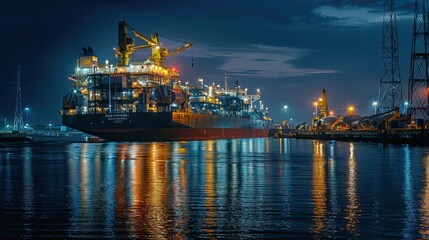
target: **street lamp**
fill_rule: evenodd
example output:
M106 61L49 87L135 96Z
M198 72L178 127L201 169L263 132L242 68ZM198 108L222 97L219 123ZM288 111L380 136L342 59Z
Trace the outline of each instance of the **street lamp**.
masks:
M317 110L318 106L318 102L315 102L313 103L315 107L315 116L318 117L318 113Z
M200 82L201 82L202 89L204 89L204 82L203 84L204 80L201 78L197 80Z
M285 105L283 107L285 111L286 113L286 111L288 107L289 106Z
M27 107L24 109L26 113L26 125L30 124L29 123L29 119L28 118L29 110L31 110Z
M52 128L52 124L51 123L47 124L49 125L50 131L50 133L52 129L50 128Z
M288 108L288 107L289 106L285 105L283 107L285 114L285 116Z
M377 114L377 110L378 102L374 101L372 104L374 107L374 112L375 110L374 114Z
M349 114L351 114L349 115L354 114L355 110L354 106L350 105L348 108Z
M408 103L410 102L404 102L404 113L408 113L408 109L410 104Z

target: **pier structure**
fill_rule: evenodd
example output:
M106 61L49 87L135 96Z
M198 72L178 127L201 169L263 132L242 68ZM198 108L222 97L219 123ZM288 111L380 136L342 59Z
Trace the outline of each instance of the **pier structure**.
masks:
M378 143L395 144L427 145L429 144L429 129L392 129L390 130L361 130L339 131L325 131L321 132L303 131L297 131L296 138L301 139L333 140L340 141L372 142Z

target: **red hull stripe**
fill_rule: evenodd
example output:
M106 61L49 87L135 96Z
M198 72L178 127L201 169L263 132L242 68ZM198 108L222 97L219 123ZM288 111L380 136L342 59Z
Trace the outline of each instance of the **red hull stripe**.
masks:
M156 129L116 129L88 130L89 131L82 130L88 133L102 138L108 140L122 140L126 141L131 140L199 140L218 139L241 138L245 138L268 137L268 129L243 129L221 128L202 129L198 128L158 128Z

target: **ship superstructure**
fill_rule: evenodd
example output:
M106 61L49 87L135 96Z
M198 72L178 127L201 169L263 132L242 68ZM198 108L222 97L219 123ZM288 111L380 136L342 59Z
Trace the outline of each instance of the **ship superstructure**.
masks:
M237 83L235 89L227 90L215 85L190 86L188 82L182 83L176 70L166 68L162 65L166 58L181 52L186 49L192 47L192 43L187 42L171 51L167 48L161 47L157 34L152 34L150 38L127 26L125 21L119 22L118 45L115 49L116 55L120 60L117 65L111 64L106 60L103 64L99 64L94 50L90 47L82 49L82 55L78 58L74 74L69 77L73 84L74 90L68 93L63 99L63 108L62 112L64 125L105 139L130 141L139 140L183 140L252 137L260 137L267 136L271 121L262 110L256 107L261 95L259 90L253 95L249 95L246 89L242 89ZM134 51L151 47L152 53L148 60L141 62L129 62ZM144 40L147 44L135 46L135 39L130 37L128 33L129 28L137 38Z

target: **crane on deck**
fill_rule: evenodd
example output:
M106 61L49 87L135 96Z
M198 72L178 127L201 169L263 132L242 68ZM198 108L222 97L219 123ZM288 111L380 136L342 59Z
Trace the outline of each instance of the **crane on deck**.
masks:
M135 50L140 50L142 49L151 48L152 52L151 57L150 55L149 60L154 62L156 66L161 66L168 56L170 57L179 53L193 46L190 42L186 42L183 46L178 46L175 50L171 50L165 47L161 47L159 40L158 33L151 34L150 38L145 36L133 28L127 26L124 20L120 20L118 27L118 46L115 50L118 58L120 58L120 65L125 66L129 65L130 60L131 56ZM128 27L134 35L147 43L142 45L135 46L135 40L128 33Z

